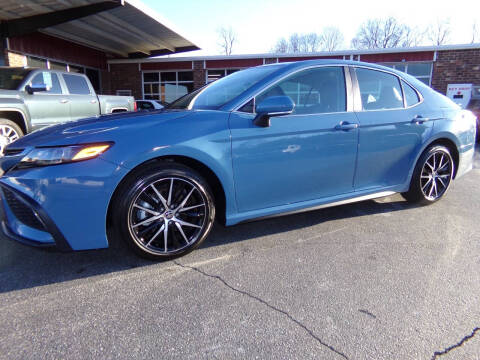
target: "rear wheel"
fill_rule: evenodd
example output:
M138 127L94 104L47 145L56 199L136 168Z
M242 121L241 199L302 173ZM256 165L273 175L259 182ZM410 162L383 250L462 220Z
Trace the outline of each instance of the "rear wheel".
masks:
M450 187L454 171L454 163L449 150L445 147L440 145L433 145L426 150L419 159L416 165L412 178L409 191L401 194L407 201L427 205L435 202L442 198Z
M9 144L15 141L24 135L21 129L17 124L10 120L6 119L0 119L0 156L2 156L4 152L5 147Z
M119 230L122 237L139 255L152 259L167 259L184 255L198 247L209 234L215 217L215 209L212 194L206 181L195 171L185 166L173 163L164 163L146 169L133 175L122 185L122 189L114 205L114 226Z

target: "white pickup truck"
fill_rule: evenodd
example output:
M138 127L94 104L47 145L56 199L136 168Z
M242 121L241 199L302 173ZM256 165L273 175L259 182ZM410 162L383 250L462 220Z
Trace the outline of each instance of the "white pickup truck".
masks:
M97 116L104 114L135 110L135 102L133 97L123 96L97 95L87 76L82 74L43 69L0 67L0 155L5 146L27 133L45 126L76 120L82 118Z

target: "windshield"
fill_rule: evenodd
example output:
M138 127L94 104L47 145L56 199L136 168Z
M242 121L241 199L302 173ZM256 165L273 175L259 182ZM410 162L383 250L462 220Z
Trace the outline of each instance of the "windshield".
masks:
M252 68L236 72L230 75L211 83L204 87L182 97L178 99L168 106L169 109L216 109L232 100L278 69L280 65L271 65Z
M29 74L31 70L15 68L0 68L0 89L11 90L17 90L20 85L28 74Z

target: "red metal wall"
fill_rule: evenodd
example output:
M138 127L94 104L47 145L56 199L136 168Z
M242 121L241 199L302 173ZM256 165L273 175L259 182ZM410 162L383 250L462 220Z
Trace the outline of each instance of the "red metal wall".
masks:
M343 56L308 56L304 57L300 56L294 56L290 57L284 57L278 58L278 61L281 62L290 62L308 60L327 59L336 59L343 60Z
M388 53L370 54L366 54L360 55L360 60L365 62L380 63L386 62L419 61L433 61L434 57L434 51L425 51L423 52L412 52Z
M206 60L206 69L225 68L236 68L251 67L261 65L263 65L263 58L258 58L254 59L236 59L214 60Z
M192 61L179 61L177 62L160 62L142 63L141 66L141 70L192 70Z
M96 68L103 69L107 69L107 56L104 52L80 45L55 37L40 33L34 33L17 37L9 38L9 44L10 50L19 52L35 56L43 57Z

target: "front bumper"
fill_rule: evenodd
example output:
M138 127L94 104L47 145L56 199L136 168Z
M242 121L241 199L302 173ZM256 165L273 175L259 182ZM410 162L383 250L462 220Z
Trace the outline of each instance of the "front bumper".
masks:
M22 193L7 185L0 183L0 196L1 200L0 207L0 226L3 233L7 238L14 240L26 245L37 247L54 247L61 251L72 251L71 247L53 221L48 217L43 209L33 200L23 195Z
M31 246L44 247L54 247L62 251L95 249L109 247L106 232L106 222L109 203L115 188L128 170L122 167L98 158L82 162L10 171L0 178L1 213L0 227L4 234L9 238Z

